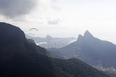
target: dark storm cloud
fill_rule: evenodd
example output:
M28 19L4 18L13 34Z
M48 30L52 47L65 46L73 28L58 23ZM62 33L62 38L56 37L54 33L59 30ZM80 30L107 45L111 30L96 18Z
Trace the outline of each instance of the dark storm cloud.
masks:
M12 18L18 16L24 15L30 13L30 12L34 7L36 4L36 0L0 0L0 14L5 16L9 18Z

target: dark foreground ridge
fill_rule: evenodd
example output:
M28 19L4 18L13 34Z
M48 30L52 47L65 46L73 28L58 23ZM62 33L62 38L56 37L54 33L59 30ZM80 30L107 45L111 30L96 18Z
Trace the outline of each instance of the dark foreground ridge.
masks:
M1 34L0 41L0 77L110 77L108 76L102 72L95 69L78 59L73 58L71 59L66 60L62 59L55 59L50 57L48 51L47 53L46 49L40 47L35 45L33 41L29 42L28 41L25 37L25 36L22 30L17 27L14 26L9 24L4 23L0 23L0 36Z

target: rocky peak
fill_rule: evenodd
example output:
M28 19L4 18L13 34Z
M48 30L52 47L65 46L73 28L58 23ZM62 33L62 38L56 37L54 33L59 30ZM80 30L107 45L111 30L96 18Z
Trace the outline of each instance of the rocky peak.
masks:
M9 45L14 43L19 42L25 39L25 36L23 31L19 28L9 24L2 22L0 22L0 46L4 46L9 44Z
M87 30L84 34L84 38L86 39L93 38L93 35Z
M13 54L17 53L20 54L18 53L23 54L35 54L40 53L46 55L47 55L47 51L45 49L35 45L36 44L30 44L26 38L25 39L25 35L23 31L19 28L10 24L5 23L1 22L0 23L0 62L3 58L7 59L11 58L13 55ZM30 41L34 43L34 41L32 40Z
M50 40L53 39L49 34L48 36L47 34L46 39Z
M83 36L79 34L77 41L83 40Z
M0 22L0 62L3 62L12 58L15 52L16 53L28 53L24 51L26 51L25 45L24 47L24 43L26 43L26 39L24 33L21 29L10 24L4 23L5 22Z

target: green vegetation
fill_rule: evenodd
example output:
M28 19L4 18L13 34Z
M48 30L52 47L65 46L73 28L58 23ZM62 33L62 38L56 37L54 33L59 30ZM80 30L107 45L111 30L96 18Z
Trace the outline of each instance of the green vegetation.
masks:
M44 56L46 55L34 54L29 54L25 55L23 54L15 53L12 59L12 60L6 62L2 64L1 63L0 72L1 72L0 76L3 77L1 76L10 77L110 77L108 76L102 72L99 71L95 69L83 62L77 59L70 59L66 60L60 59L54 59L50 57Z
M64 59L60 54L56 48L50 48L46 50L49 52L49 53L51 57L56 58Z

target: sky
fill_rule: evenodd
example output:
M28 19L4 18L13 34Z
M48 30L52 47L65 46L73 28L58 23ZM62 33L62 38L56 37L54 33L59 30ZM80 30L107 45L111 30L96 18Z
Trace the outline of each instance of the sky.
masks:
M84 32L87 30L94 36L102 40L106 40L114 43L115 45L116 43L116 1L114 0L0 0L0 22L4 22L9 23L21 28L25 33L26 34L30 35L34 34L34 37L46 37L46 35L50 35L53 37L73 37L78 38L79 33L80 34L84 35ZM33 30L30 31L31 28L35 28L39 31Z

